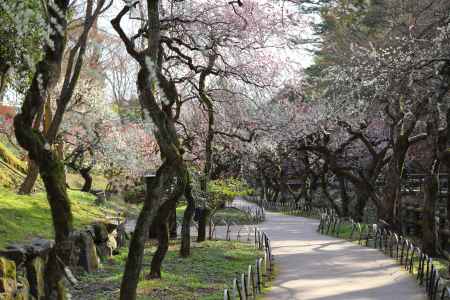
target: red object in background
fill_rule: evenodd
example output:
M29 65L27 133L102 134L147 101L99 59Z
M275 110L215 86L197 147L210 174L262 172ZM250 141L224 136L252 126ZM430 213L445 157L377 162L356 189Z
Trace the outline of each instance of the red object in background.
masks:
M0 127L7 127L11 126L14 118L16 114L16 110L15 107L9 106L0 105Z

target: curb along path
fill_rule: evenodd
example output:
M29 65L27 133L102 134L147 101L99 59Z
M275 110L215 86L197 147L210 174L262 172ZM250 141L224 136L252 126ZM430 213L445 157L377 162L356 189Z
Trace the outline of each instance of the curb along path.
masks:
M316 231L319 224L318 220L283 215L278 213L266 212L266 221L259 226L262 231L266 232L270 239L278 274L274 281L271 290L264 299L289 300L299 299L304 300L364 300L368 299L421 300L427 299L424 290L418 286L415 280L397 263L377 250L362 247L340 239L322 235Z

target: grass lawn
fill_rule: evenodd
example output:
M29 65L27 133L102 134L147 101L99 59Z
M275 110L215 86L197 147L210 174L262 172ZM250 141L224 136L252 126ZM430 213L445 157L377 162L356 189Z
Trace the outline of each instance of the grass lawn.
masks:
M200 244L193 243L192 256L185 259L178 257L179 242L172 242L168 253L163 264L162 280L145 280L142 276L138 288L138 299L153 300L159 299L182 300L210 300L223 299L223 289L230 286L237 272L246 272L249 264L254 265L256 258L262 256L262 252L254 249L253 245L231 241L207 241ZM86 274L81 277L82 287L80 291L73 291L74 299L117 299L121 277L127 255L127 250L123 250L120 254L104 264L102 270L92 274ZM148 274L149 266L155 247L148 247L145 252L143 273Z
M0 248L4 247L12 242L25 241L38 236L46 238L53 238L53 229L49 206L46 197L45 193L38 193L31 195L18 195L14 192L4 188L0 187ZM117 216L118 212L131 210L125 204L118 202L107 202L105 205L99 206L95 204L95 198L93 195L76 191L69 191L69 196L71 200L75 227L81 227L97 220L102 220L109 216Z

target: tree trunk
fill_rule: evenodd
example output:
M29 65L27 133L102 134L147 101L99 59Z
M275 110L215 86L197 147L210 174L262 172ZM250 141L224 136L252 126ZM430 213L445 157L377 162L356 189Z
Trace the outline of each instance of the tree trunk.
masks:
M177 237L177 219L176 210L176 206L174 206L169 216L168 225L169 223L169 230L170 238L172 239L176 239Z
M85 181L83 186L81 190L83 192L90 192L92 188L92 184L93 180L91 175L90 174L91 168L82 168L79 170L80 174L84 180Z
M136 299L136 291L143 260L145 243L147 238L149 227L156 213L152 207L151 201L146 200L137 220L130 244L129 251L122 279L120 293L120 299L124 300L127 299Z
M64 275L61 262L68 265L70 261L71 246L70 235L73 228L70 202L66 190L66 184L64 178L64 165L59 160L42 134L33 128L33 123L44 104L48 90L54 86L59 78L60 68L64 51L65 42L64 37L60 32L64 32L67 24L65 17L69 0L55 0L48 10L49 19L54 20L50 23L51 31L50 38L52 42L52 47L46 45L44 49L44 58L37 64L31 85L26 94L20 113L14 117L14 127L16 138L21 147L28 151L29 158L37 164L47 192L47 197L51 211L55 236L55 247L51 254L46 275L45 289L46 293L46 299L62 299L66 297L63 283Z
M446 118L447 126L446 131L446 135L444 143L444 146L441 152L443 153L443 159L442 159L446 166L447 178L447 223L450 228L450 108L449 106L447 107Z
M208 222L210 212L209 209L204 208L206 209L201 209L199 216L198 227L198 231L197 242L202 242L206 240L206 230Z
M192 195L192 188L189 182L186 187L185 193L185 197L187 202L187 207L184 213L183 218L183 222L181 232L181 240L180 257L186 257L190 256L190 248L191 238L190 231L192 217L194 213L195 209L195 204L194 199Z
M363 220L364 212L367 202L369 198L369 195L366 190L357 189L356 201L355 210L353 217L356 221L360 222Z
M342 212L342 217L348 217L349 215L349 203L350 201L347 189L347 186L344 178L340 177L338 177L339 184L341 197L342 205L341 214Z
M424 253L426 253L431 256L434 256L436 253L436 246L437 238L436 233L437 231L435 218L436 208L436 201L438 193L438 182L436 174L430 174L425 177L424 184L424 200L423 223L423 228L422 245Z
M151 269L148 278L153 279L161 279L161 268L162 262L167 252L169 244L169 229L167 219L160 223L158 227L158 247L152 259L151 265Z
M401 185L402 175L405 157L409 147L408 136L400 136L393 148L393 152L392 157L388 164L386 175L386 184L384 188L382 203L378 209L378 218L385 221L392 226L392 228L396 229L400 228L398 217L397 219L399 203L401 199Z
M8 72L10 68L10 66L0 63L0 104L1 106L4 102L4 98L3 100L6 91L8 78Z
M26 177L22 183L19 189L18 194L23 195L27 195L31 194L32 191L39 174L39 170L38 166L33 160L29 160L28 167L28 171Z

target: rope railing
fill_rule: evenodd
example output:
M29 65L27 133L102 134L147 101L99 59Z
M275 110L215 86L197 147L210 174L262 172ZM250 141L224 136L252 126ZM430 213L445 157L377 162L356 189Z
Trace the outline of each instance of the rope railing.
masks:
M381 228L375 224L371 225L355 222L351 219L341 218L333 214L323 213L320 218L320 222L317 230L322 234L333 235L339 238L341 225L346 223L351 225L350 238L351 241L357 241L359 245L378 249L399 262L410 274L417 272L416 279L420 285L424 286L427 294L431 300L443 299L450 299L450 288L440 284L444 281L433 263L433 259L425 253L410 240L403 236L389 230L385 228Z
M243 300L256 299L257 295L261 295L273 269L273 256L269 238L266 233L254 228L254 244L257 249L264 251L264 257L257 258L254 265L249 265L246 271L241 273L233 279L232 288L224 288L224 300Z

